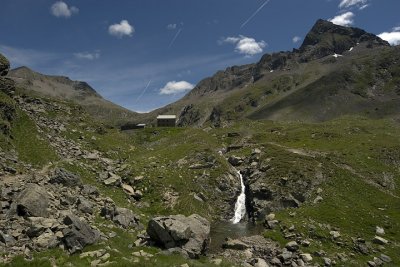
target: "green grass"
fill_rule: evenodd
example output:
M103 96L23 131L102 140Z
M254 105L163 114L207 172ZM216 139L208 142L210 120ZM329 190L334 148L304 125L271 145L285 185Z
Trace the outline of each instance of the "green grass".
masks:
M13 139L13 143L18 153L19 159L36 167L42 167L48 163L57 160L58 158L55 152L50 146L47 141L40 137L35 124L25 113L20 110L17 110L17 117L13 122L12 133Z

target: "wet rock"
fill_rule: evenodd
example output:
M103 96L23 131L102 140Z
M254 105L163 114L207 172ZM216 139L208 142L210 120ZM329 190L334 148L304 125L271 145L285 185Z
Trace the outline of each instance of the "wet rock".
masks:
M65 246L69 251L70 253L74 253L82 250L85 246L96 243L100 236L100 233L96 230L92 229L89 224L88 224L72 214L66 214L64 218L64 223L70 227L63 230L63 235L64 235L62 240Z
M50 183L57 184L62 184L62 185L70 187L77 186L81 184L81 180L79 176L68 171L64 169L60 168L58 169L56 169L50 179Z
M204 253L209 243L210 224L206 219L196 214L194 214L188 217L181 215L174 215L162 217L157 217L150 220L147 228L147 232L152 240L153 240L161 246L168 249L170 248L179 247L188 253L190 258L197 258Z

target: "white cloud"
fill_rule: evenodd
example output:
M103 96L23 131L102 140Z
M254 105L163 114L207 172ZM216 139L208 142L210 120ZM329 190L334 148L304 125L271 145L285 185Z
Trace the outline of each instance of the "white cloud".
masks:
M84 52L74 53L74 56L79 59L94 60L100 58L100 51L95 51L91 53L89 52Z
M221 44L225 43L236 44L235 49L236 53L243 54L247 56L252 56L263 52L263 48L267 46L266 42L262 40L258 42L253 38L248 37L240 35L241 36L235 37L228 37L221 40L218 42Z
M393 26L392 31L399 32L400 30L400 26L396 26L398 27L394 27Z
M294 36L292 39L293 43L297 43L297 42L301 41L302 38L298 36Z
M194 88L194 85L188 82L184 81L169 81L164 87L160 89L160 94L162 95L166 95L175 94L191 90Z
M339 3L339 8L344 9L348 8L357 7L361 10L364 9L369 6L368 0L341 0L340 5Z
M53 15L57 17L61 17L68 18L75 14L76 14L80 11L79 10L78 8L73 6L69 7L66 3L62 1L58 1L51 6L50 10L52 15Z
M388 41L391 45L400 45L400 28L396 27L397 31L388 32L384 32L378 35L381 39Z
M111 35L121 38L126 35L127 36L132 36L132 35L134 32L135 31L133 26L129 24L130 23L126 20L122 20L118 25L118 23L116 24L110 25L108 31Z
M175 30L177 28L177 24L168 24L167 27L168 30Z
M354 22L354 16L355 16L353 12L347 12L330 19L330 20L332 23L343 26L351 26Z

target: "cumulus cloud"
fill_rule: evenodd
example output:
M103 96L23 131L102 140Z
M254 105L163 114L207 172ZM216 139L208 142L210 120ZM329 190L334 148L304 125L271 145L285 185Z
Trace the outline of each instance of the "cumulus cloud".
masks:
M393 29L395 31L389 32L384 32L378 35L381 39L388 41L391 45L400 45L400 27L397 27Z
M126 20L122 20L118 25L118 23L111 25L110 25L108 30L109 34L117 37L121 38L126 35L127 36L132 36L132 35L134 32L135 31L133 26L129 24L130 23Z
M100 51L95 51L92 53L88 52L84 52L74 53L74 56L79 59L92 60L94 60L100 58Z
M75 14L76 14L80 11L79 10L78 8L73 6L69 7L66 3L62 1L58 1L51 6L50 10L51 14L57 17L61 17L68 18Z
M263 48L267 46L266 42L262 40L257 42L254 38L247 37L242 35L241 35L237 37L228 37L223 39L218 42L221 44L226 43L235 44L235 51L240 54L243 54L247 56L252 56L263 52Z
M338 25L345 26L351 26L354 22L354 16L355 16L353 12L347 12L340 15L336 16L335 17L330 19L331 22Z
M168 24L167 27L168 30L175 30L177 28L177 24Z
M302 38L298 36L294 36L292 39L293 43L299 43L297 42L301 41Z
M357 7L361 10L364 9L369 6L369 0L341 0L340 5L339 3L339 8L344 9L348 8Z
M191 90L194 88L194 85L186 81L169 81L164 87L160 89L160 94L162 95L166 95L175 94Z

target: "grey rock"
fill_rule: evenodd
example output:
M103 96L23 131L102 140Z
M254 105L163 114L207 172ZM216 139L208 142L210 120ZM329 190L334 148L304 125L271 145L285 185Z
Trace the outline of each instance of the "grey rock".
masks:
M115 174L110 172L109 175L109 177L102 182L106 185L119 185L121 182L121 177Z
M156 217L150 220L147 228L147 232L152 240L153 240L161 246L167 249L177 247L181 248L187 252L190 258L197 258L204 253L209 243L210 228L210 224L206 219L196 214L187 217L183 215L174 215L162 217Z
M323 258L324 266L331 266L332 264L332 260L329 258L325 257Z
M104 207L101 211L101 216L111 220L124 228L132 227L136 227L140 226L139 217L134 214L131 210L124 208L114 207L110 208Z
M16 214L20 216L29 217L48 217L49 196L45 189L35 184L27 184L22 192L17 196L16 200L12 204L10 211L10 215Z
M97 196L99 195L99 191L98 191L97 187L90 185L83 185L82 188L82 193L86 195L90 195Z
M53 248L57 246L58 246L59 242L56 235L53 232L49 231L42 234L34 240L34 244L40 249L46 249Z
M379 235L384 235L385 233L384 229L382 227L376 226L376 234Z
M228 161L231 165L236 166L238 166L242 164L243 163L243 159L240 157L234 156L230 156L228 159Z
M372 241L377 244L382 245L386 245L389 241L381 237L377 236L376 235Z
M57 184L61 184L69 187L78 186L81 184L81 180L79 176L68 171L62 168L57 168L59 169L56 169L50 179L50 183Z
M78 208L81 212L89 214L93 214L93 203L88 200L87 199L83 197L79 197L78 200Z
M257 258L256 260L255 258L255 262L253 266L256 267L269 267L269 266L265 260L261 258Z
M240 250L245 250L249 248L249 246L245 243L239 240L235 239L227 239L223 245L223 248L227 249Z
M16 242L16 240L11 235L4 233L1 231L0 232L0 242L6 245L7 246L11 246L15 244Z
M392 259L388 256L384 254L381 254L379 258L384 262L388 263L392 262Z
M298 250L299 248L299 246L297 242L295 241L291 241L287 243L285 247L290 251L292 251L293 252Z
M63 230L63 234L64 236L62 240L65 246L69 251L70 253L74 253L82 250L85 246L96 243L100 237L100 233L96 230L92 229L89 224L81 220L73 214L66 214L64 218L64 223L70 227Z

